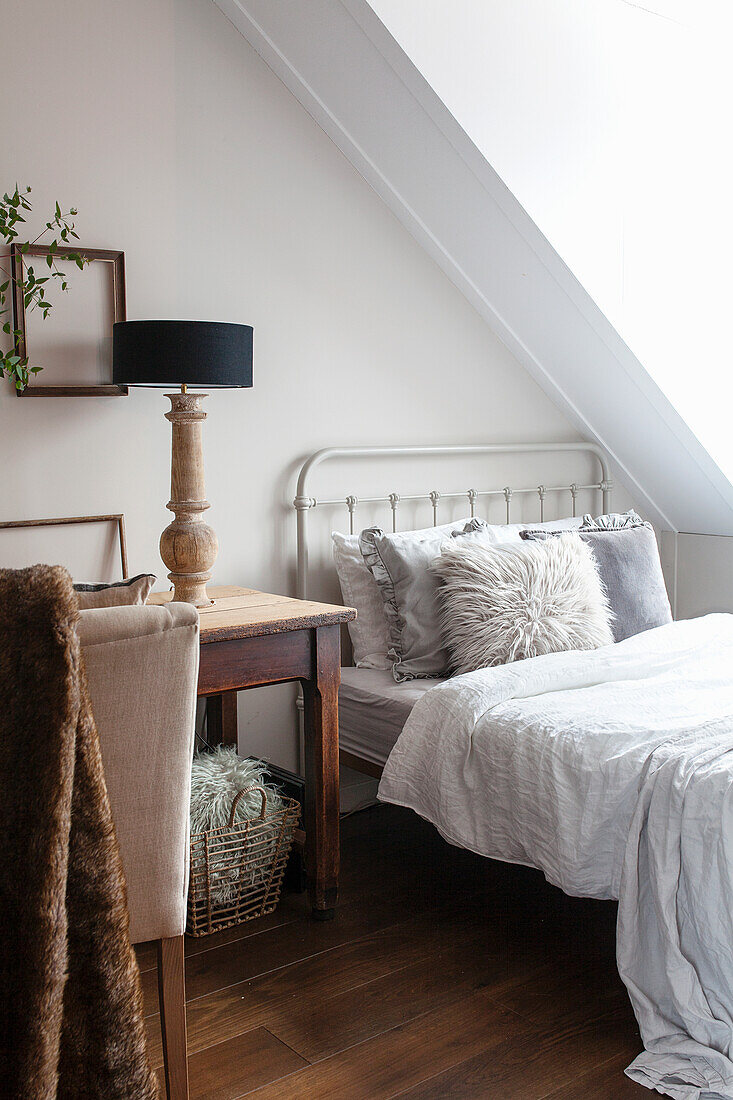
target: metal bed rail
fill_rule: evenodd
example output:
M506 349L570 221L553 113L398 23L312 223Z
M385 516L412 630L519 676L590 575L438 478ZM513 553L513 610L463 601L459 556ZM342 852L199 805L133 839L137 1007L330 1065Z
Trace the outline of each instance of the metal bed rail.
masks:
M571 499L572 516L576 516L577 496L580 491L596 491L600 493L603 513L610 511L612 486L606 455L600 447L592 443L575 443L542 444L532 443L421 446L377 446L324 448L311 455L301 467L294 502L297 518L297 596L302 599L307 597L309 552L308 545L308 515L314 508L344 505L348 511L350 533L354 533L356 512L359 505L384 503L390 505L392 516L392 530L397 531L397 516L400 503L429 501L432 507L434 525L438 525L438 513L441 500L467 499L471 517L475 516L478 498L504 497L507 523L511 523L512 498L534 494L538 498L540 509L540 522L544 521L545 501L547 494L569 492ZM309 480L314 470L326 461L384 457L407 458L411 457L504 456L514 454L591 454L599 465L600 477L597 482L521 487L505 486L501 488L479 490L471 488L454 492L442 492L435 489L425 493L402 494L395 492L360 498L351 493L339 498L318 499L309 493Z

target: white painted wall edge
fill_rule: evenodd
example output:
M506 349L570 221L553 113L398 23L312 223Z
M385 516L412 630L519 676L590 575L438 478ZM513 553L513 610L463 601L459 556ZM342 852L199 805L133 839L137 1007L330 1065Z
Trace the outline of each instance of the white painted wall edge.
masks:
M674 530L686 525L721 533L733 533L733 487L570 271L402 51L365 0L313 0L306 6L287 0L216 0L218 5L432 257L437 262L578 429L598 441L608 451L622 477L658 527Z

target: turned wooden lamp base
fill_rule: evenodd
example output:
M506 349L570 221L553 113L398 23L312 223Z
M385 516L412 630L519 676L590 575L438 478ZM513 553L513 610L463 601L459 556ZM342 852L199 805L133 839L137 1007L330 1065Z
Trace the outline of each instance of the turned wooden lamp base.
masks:
M179 393L166 395L171 402L171 410L164 415L172 425L171 498L167 505L176 517L163 532L160 541L160 555L170 571L167 576L174 586L174 600L193 604L198 607L208 606L213 602L208 596L205 585L211 579L211 570L218 553L218 542L215 531L203 521L203 514L210 506L205 496L202 438L202 425L207 415L200 406L206 393L188 393L185 384Z
M203 513L210 507L205 495L202 444L202 425L207 416L200 405L207 393L187 393L187 385L236 389L253 387L253 330L251 326L228 322L158 319L116 322L113 327L113 379L116 384L150 387L182 385L179 393L168 394L172 409L165 414L172 426L171 498L167 506L176 516L160 538L160 552L174 588L174 599L203 607L213 603L205 591L218 552L216 533L203 521Z
M211 578L211 571L197 575L188 575L171 573L167 575L174 588L173 600L177 602L186 602L192 604L197 608L208 607L214 603L213 599L208 596L206 585Z

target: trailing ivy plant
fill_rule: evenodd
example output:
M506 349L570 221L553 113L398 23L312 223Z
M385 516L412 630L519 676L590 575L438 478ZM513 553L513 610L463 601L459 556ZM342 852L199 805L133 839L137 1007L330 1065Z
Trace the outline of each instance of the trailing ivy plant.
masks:
M10 314L10 305L14 289L21 294L26 312L39 309L44 320L53 306L46 294L55 280L63 292L68 291L68 279L66 273L58 267L58 249L72 247L72 240L79 240L74 221L78 211L73 207L65 214L57 201L52 218L45 223L45 227L33 240L19 241L26 221L24 215L32 210L29 186L21 191L16 184L13 194L5 193L0 202L0 242L8 246L16 245L22 255L27 254L32 246L42 243L47 250L45 257L40 257L41 268L37 271L32 265L18 264L13 275L9 257L0 257L0 319L3 333L12 338L13 348L7 352L0 351L0 378L7 377L13 381L16 389L22 391L28 385L30 373L39 373L41 366L29 367L28 357L17 354L17 349L22 349L22 333L14 327L9 319L2 320L3 316ZM74 251L64 253L63 259L74 262L80 270L90 261Z

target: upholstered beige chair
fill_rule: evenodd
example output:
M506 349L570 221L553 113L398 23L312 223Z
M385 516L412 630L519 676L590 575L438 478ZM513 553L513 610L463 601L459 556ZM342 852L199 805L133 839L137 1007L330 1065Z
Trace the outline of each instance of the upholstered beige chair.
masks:
M198 668L198 613L191 605L176 603L165 606L127 606L82 611L78 628L88 678L92 708L99 733L107 785L126 876L132 943L158 940L158 975L166 1086L169 1100L188 1098L183 941L186 919L189 802Z

